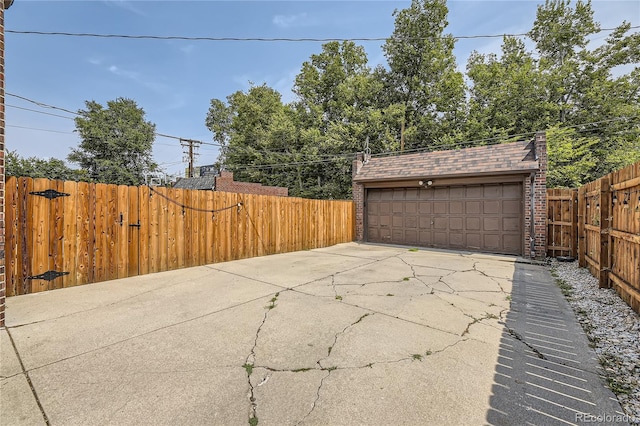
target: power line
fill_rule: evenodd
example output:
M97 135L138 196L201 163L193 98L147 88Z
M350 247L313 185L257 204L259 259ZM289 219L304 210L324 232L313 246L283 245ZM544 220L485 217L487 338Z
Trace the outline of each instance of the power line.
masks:
M29 35L52 36L81 37L104 38L130 39L167 40L202 41L227 42L327 42L336 41L340 42L349 41L357 41L361 42L370 41L386 41L394 37L380 37L320 38L302 37L304 38L236 37L187 36L136 35L128 34L73 33L69 32L41 31L21 30L5 30L6 33ZM452 38L457 40L470 39L481 39L528 36L528 33L506 33L504 34L489 34L452 36ZM431 37L406 37L394 39L400 41L410 41L429 40L434 39ZM606 31L612 31L618 28L602 28L592 34L595 34ZM640 28L640 26L632 26L628 29L635 29Z
M11 125L7 124L6 127L18 128L22 129L47 132L53 133L68 134L74 134L73 132L69 132L53 130L49 129L34 128L30 127L15 125Z
M52 109L63 111L74 115L81 115L77 112L73 111L63 108L36 101L25 97L7 92L5 92L6 97L7 96L14 97L25 101L34 104L43 108L47 108Z
M8 107L23 110L41 114L52 116L73 120L73 118L71 117L46 112L18 106L7 104L4 106Z

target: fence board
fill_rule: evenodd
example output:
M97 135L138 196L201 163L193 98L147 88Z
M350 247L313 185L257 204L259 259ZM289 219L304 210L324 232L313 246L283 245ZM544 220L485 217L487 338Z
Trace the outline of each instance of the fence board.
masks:
M160 188L136 187L9 177L6 182L6 269L7 295L11 296L191 266L243 258L319 247L354 240L353 202L347 201L308 200L296 198ZM50 270L67 271L71 273L50 281L27 278ZM29 193L53 189L70 195L51 199Z
M640 313L640 162L609 174L578 189L579 213L578 218L579 254L580 266L588 268L591 274L598 278L600 287L613 287L620 295L635 311Z

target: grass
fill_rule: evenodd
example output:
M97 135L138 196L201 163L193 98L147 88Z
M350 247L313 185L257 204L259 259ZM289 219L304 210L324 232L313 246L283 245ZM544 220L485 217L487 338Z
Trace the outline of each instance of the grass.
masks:
M423 357L423 355L419 354L412 354L411 356L413 360L417 360L421 361Z
M297 368L299 369L290 370L295 373L300 372L306 372L311 370L311 368Z
M258 418L255 416L253 416L249 418L249 425L252 426L257 426L258 424Z
M411 248L407 250L410 252L416 252L420 250L417 248Z
M409 281L410 279L410 277L405 277L404 276L403 281Z
M340 300L341 301L343 299L342 296L338 295L336 295L335 298L336 300Z
M274 297L270 300L270 304L266 306L267 307L265 308L270 310L276 307L276 302L279 296L279 292L274 295Z
M387 293L386 296L393 296L395 295L391 293Z
M559 287L563 295L568 298L572 296L573 294L573 288L565 281L559 278L556 278L556 283Z
M253 364L245 363L243 366L243 367L246 371L248 376L250 376L252 373L254 365Z
M432 354L432 351L431 350L427 350L425 353L426 356L428 356Z

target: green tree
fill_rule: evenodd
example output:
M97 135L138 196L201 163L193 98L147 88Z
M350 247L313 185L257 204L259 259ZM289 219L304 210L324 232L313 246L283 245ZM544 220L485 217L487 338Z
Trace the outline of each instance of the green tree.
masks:
M145 183L144 175L157 170L157 165L152 158L152 147L155 136L155 124L145 120L145 113L133 100L125 98L118 98L107 103L107 108L94 101L86 101L86 110L79 110L79 116L75 120L77 130L82 140L78 148L72 150L68 157L69 161L76 163L88 171L91 178L96 181L115 184L138 185Z
M449 141L459 133L464 122L465 110L464 76L456 69L456 61L453 52L455 41L452 35L443 33L446 27L448 10L445 0L412 0L410 8L394 11L395 25L393 34L388 38L383 47L388 63L388 70L378 72L387 87L389 104L399 104L403 110L405 148L427 147Z
M466 140L479 140L499 136L508 137L525 133L532 133L548 127L550 120L545 105L545 99L541 91L541 76L532 55L526 50L523 42L513 37L505 37L502 46L502 54L500 58L495 54L483 55L473 51L467 63L467 75L470 82L468 108L468 115L465 134Z
M63 161L55 158L43 159L35 157L24 158L14 151L7 151L5 159L6 171L6 176L41 178L60 180L84 181L88 180L88 175L86 171L69 168Z
M591 167L576 184L585 183L640 159L640 126L637 119L640 115L640 70L637 66L640 56L640 33L629 33L630 25L624 22L614 30L600 47L590 50L588 46L589 36L599 31L600 26L594 19L590 1L577 1L573 8L568 0L547 0L544 5L539 6L536 19L530 34L536 45L537 52L540 56L538 68L542 83L541 91L545 96L545 107L553 125L576 128L576 134L564 136L574 138L573 146L580 146L579 138L597 138L597 143L591 145L589 154L597 158ZM634 66L630 72L624 73L620 66Z

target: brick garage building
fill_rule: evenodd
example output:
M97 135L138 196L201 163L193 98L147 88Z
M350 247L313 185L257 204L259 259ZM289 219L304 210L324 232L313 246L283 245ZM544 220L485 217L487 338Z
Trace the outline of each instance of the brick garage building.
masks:
M206 176L191 178L183 178L177 181L173 187L183 189L214 190L215 191L240 193L260 195L283 196L288 196L288 188L283 187L265 186L259 183L240 182L234 181L232 172L223 171L217 176Z
M445 151L427 152L386 157L369 158L366 162L361 155L353 164L353 195L356 211L356 240L361 241L518 255L530 258L544 258L546 250L546 174L547 166L546 137L544 133L537 133L534 140Z

